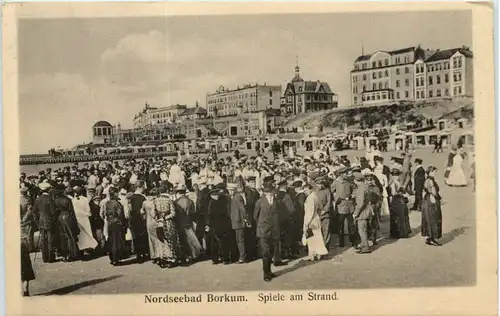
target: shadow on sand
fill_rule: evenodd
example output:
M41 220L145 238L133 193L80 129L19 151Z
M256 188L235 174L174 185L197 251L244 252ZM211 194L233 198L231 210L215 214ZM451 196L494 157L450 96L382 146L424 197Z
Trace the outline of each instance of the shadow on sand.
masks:
M57 289L45 293L39 294L39 296L60 295L65 295L85 287L91 286L116 279L122 276L123 275L115 275L117 276L112 276L110 277L91 280L82 282Z
M465 233L470 227L458 227L460 228L456 228L444 234L442 238L438 241L443 245L444 245L452 241L457 237Z

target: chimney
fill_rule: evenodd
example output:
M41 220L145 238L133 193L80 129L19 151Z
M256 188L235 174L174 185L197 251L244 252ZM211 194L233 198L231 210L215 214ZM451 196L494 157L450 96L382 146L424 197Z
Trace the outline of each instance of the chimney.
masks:
M196 104L196 108L200 107L199 106L199 103L197 99Z

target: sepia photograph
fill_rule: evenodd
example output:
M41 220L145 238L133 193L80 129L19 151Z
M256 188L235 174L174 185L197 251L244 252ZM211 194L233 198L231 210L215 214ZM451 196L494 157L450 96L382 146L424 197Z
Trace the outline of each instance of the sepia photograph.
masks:
M494 103L476 104L478 47L473 30L473 9L403 11L378 10L337 12L277 12L119 16L17 17L16 23L17 147L17 178L20 215L7 225L19 227L20 260L13 260L20 286L8 290L19 295L20 303L57 297L122 294L141 294L138 303L244 303L250 301L244 291L256 292L255 303L270 304L289 301L326 302L340 301L343 290L471 288L478 286L478 248L476 198L487 184L476 186L476 143L492 135L479 134L477 114ZM495 221L494 205L483 215Z

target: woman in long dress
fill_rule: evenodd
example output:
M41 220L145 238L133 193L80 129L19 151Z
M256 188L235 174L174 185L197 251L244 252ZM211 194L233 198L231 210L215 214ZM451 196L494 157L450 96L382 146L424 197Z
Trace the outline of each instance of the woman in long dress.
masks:
M81 187L74 187L75 196L72 200L74 210L80 231L78 238L78 246L81 252L82 251L90 249L95 249L98 245L97 241L95 240L93 236L89 218L92 215L90 209L89 200L83 195L85 190Z
M79 248L77 244L78 237L81 231L80 230L75 213L72 201L64 195L64 187L61 186L56 188L54 202L59 213L58 215L59 247L59 253L65 262L72 261L79 257Z
M21 273L21 277L23 292L22 296L29 296L29 282L35 279L35 274L32 265L29 246L30 244L30 232L31 228L35 225L35 221L31 207L27 208L20 207L21 213L21 224L20 222L21 230L21 238L20 242L21 249L20 253Z
M127 221L124 215L123 207L119 201L117 189L113 187L109 189L109 200L107 200L104 206L104 212L107 225L108 237L108 252L110 260L110 264L115 266L122 260L126 258L128 253L125 241L125 236L127 225Z
M404 188L400 186L398 182L392 183L391 191L395 192L391 199L390 210L390 237L395 239L404 238L408 238L411 233L411 227L409 221L409 213L407 204L408 200L404 194L405 192Z
M153 201L155 208L155 218L158 228L158 236L161 243L161 252L160 265L163 269L165 267L172 268L177 264L179 259L180 248L177 230L175 224L175 205L171 198L168 196L166 187L160 187L160 195Z
M151 193L147 196L147 200L143 202L143 209L146 216L146 222L148 237L150 254L153 264L159 264L162 256L162 243L158 237L157 232L158 226L155 217L155 209L154 200L159 193L159 191L157 188L153 188L150 192Z
M424 184L424 198L422 202L422 221L421 225L422 229L422 235L425 239L425 244L433 246L442 246L436 240L442 237L442 222L441 201L441 197L439 193L439 187L435 181L436 167L430 166L427 171L427 178Z
M445 176L446 179L445 182L448 186L467 186L467 179L464 172L463 168L465 153L460 149L457 150L457 146L453 146L451 151L449 155L447 168Z
M383 174L383 165L381 164L377 164L374 170L374 174L377 178L381 186L382 192L381 212L381 216L386 216L390 215L389 209L388 196L387 188L389 185L387 176Z
M311 183L304 186L304 191L307 196L304 206L304 211L303 240L303 244L307 246L308 250L308 259L311 261L320 260L322 256L328 254L328 251L325 246L321 230L321 223L318 212L319 206L319 202L316 193L313 192Z

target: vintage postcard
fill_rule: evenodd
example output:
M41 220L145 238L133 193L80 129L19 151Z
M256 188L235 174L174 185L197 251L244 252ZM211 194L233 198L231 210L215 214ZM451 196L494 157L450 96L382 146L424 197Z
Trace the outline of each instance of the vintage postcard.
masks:
M497 268L492 6L486 3L294 3L98 3L6 4L3 25L6 271L8 315L386 315L497 315Z

